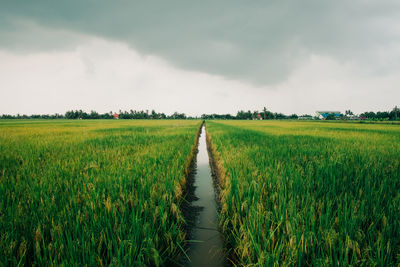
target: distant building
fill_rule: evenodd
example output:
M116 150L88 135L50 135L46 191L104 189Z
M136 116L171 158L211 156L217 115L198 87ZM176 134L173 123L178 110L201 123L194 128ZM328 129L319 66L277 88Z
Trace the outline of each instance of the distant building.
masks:
M119 119L119 114L115 113L113 115L114 120L115 119Z
M335 118L336 119L340 118L342 115L340 111L316 111L316 116L321 119L325 119L329 116L333 115Z
M262 114L257 114L257 118L258 120L262 120L263 119L261 115Z
M299 116L298 119L299 120L311 120L314 118L312 116L306 115L301 115L303 116Z
M352 115L348 116L348 119L351 120L360 120L360 117L359 117L355 115Z

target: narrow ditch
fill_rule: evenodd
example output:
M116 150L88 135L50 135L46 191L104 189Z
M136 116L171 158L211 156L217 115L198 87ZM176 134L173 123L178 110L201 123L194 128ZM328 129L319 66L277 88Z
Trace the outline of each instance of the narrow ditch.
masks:
M189 221L189 228L188 252L187 254L188 258L184 264L186 266L225 266L226 262L225 258L223 241L218 228L218 209L216 200L216 196L211 169L209 163L209 158L206 141L206 135L204 125L203 125L200 132L198 146L197 160L195 165L191 183L192 191L187 200L190 202L188 209L189 213L187 217Z

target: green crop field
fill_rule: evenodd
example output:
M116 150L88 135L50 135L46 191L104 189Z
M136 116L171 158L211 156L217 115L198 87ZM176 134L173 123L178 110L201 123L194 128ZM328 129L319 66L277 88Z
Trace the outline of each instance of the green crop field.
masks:
M190 163L195 151L200 121L70 121L62 120L36 121L32 120L20 121L0 121L0 265L88 265L160 265L171 263L181 254L185 235L181 210L182 194Z
M1 120L0 125L0 265L40 265L135 266L180 265L187 249L186 223L183 214L186 181L195 155L200 121L177 120ZM206 121L207 139L214 169L217 175L220 205L219 223L231 262L238 265L257 266L286 265L387 266L400 264L400 125L322 122L276 121Z
M215 121L206 123L209 141L219 181L221 205L220 226L235 262L241 265L286 265L387 266L400 264L400 127L396 125L370 125L354 123L293 122L268 121Z

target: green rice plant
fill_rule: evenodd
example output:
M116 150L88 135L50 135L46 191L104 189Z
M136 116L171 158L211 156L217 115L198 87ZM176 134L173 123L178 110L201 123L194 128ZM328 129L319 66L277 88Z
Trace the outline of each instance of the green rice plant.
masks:
M391 266L400 264L400 128L396 125L382 125L345 123L264 121L210 121L206 123L209 147L219 179L221 205L220 226L226 240L233 249L233 259L239 265L320 265Z
M27 120L23 121L0 121L0 265L117 265L162 265L174 263L182 252L185 236L183 228L184 220L180 209L186 178L196 147L200 121L42 121Z

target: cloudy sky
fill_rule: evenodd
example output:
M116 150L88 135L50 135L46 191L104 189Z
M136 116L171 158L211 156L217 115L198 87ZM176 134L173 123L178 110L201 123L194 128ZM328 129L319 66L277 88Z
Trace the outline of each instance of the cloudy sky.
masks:
M168 114L177 111L192 115L207 113L234 113L241 109L261 110L264 106L274 112L312 114L317 110L341 110L350 109L357 113L364 111L389 110L400 103L400 0L339 0L267 1L219 0L185 1L71 0L65 1L43 0L0 0L0 114L62 113L71 109L95 110L102 112L135 109L154 109Z

